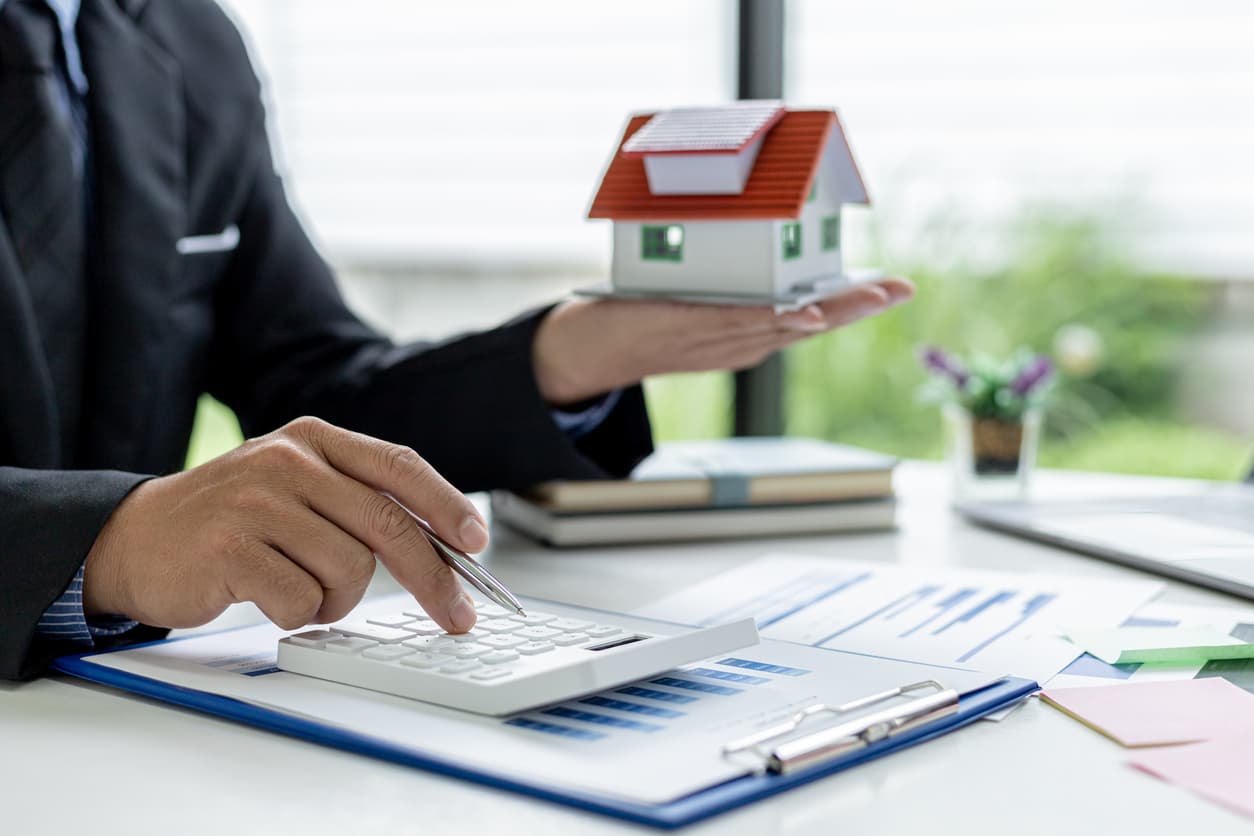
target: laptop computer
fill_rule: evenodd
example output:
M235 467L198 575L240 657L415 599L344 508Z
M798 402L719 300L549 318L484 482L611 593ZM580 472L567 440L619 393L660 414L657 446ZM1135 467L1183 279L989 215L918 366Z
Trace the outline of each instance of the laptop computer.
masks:
M1190 494L1136 498L978 502L960 504L956 510L971 521L995 529L1071 549L1158 574L1254 599L1254 472L1244 485L1214 486Z

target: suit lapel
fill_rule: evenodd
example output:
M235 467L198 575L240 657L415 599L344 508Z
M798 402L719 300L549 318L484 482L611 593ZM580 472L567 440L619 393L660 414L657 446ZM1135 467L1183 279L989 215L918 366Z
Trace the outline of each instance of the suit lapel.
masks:
M77 29L90 86L90 125L93 153L93 218L88 271L91 312L83 412L85 429L80 441L82 467L143 468L143 441L152 428L153 400L162 386L161 358L171 325L166 309L177 266L176 241L186 233L185 117L181 77L176 62L141 31L134 20L111 0L86 0Z
M0 219L0 378L4 383L0 396L0 463L35 468L49 468L59 466L60 435L50 374L28 293L5 225Z

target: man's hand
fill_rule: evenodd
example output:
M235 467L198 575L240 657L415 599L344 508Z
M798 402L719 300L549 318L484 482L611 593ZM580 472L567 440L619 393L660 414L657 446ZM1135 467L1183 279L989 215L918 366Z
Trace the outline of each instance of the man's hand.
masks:
M339 620L358 603L374 573L375 555L440 625L453 633L468 630L475 622L474 608L453 574L400 503L424 519L448 542L468 552L480 552L489 538L482 518L473 505L412 450L337 428L315 419L305 417L192 470L143 483L118 506L87 556L84 579L84 609L89 614L120 614L153 626L186 627L204 624L235 602L252 601L274 622L285 629Z
M662 301L574 300L555 308L540 325L533 347L533 363L540 391L551 404L571 403L663 373L752 367L771 353L814 334L858 321L912 298L914 285L903 279L889 278L859 286L799 310L776 314L770 306L723 306Z

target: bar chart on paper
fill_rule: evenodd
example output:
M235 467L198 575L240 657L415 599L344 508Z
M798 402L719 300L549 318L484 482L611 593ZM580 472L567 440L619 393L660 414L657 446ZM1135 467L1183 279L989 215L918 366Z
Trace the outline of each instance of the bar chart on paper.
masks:
M703 625L753 616L763 636L815 646L904 660L1023 676L1043 683L1078 657L1079 649L1061 637L1058 626L1069 623L1116 626L1163 588L1159 582L1107 582L1042 575L956 569L922 569L790 555L771 555L727 572L646 607L640 614Z

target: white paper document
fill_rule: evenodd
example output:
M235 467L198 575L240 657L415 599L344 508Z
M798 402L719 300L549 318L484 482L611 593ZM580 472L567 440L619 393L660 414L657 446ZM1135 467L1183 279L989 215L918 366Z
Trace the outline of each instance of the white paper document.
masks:
M93 663L168 683L228 697L367 737L382 744L504 779L548 787L591 792L646 803L663 803L751 772L751 764L722 756L723 744L772 725L817 702L837 704L921 680L936 679L964 694L994 682L995 677L973 672L945 670L770 641L616 689L506 718L485 717L281 671L275 667L276 644L284 631L264 625L95 655ZM367 601L355 613L364 617L395 612L413 601L401 594Z
M751 616L764 637L856 653L1028 678L1043 684L1078 657L1080 650L1062 637L1062 625L1079 621L1096 626L1116 626L1162 590L1163 583L1143 581L1115 582L1034 574L948 568L920 568L782 554L767 556L714 577L636 611L639 615L701 626Z

